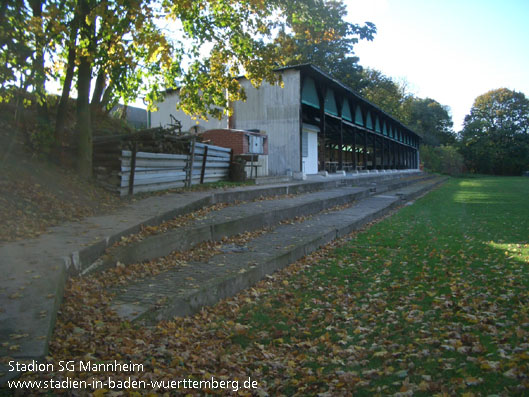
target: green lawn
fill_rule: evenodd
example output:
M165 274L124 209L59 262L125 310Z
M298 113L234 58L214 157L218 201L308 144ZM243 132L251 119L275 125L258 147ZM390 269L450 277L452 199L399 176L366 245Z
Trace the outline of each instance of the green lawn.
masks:
M262 294L255 303L248 303L241 309L237 322L250 328L231 338L250 354L256 348L267 352L273 360L260 360L255 369L276 393L303 395L328 391L332 396L347 388L358 395L405 393L425 396L444 393L469 395L512 394L527 392L529 367L529 178L473 178L450 180L442 187L357 236L344 246L328 252L324 259L304 264L301 269Z

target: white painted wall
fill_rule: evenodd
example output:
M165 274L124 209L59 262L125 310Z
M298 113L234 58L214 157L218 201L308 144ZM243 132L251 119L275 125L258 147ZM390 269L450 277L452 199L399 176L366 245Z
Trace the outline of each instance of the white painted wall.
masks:
M223 119L219 120L215 118L211 118L207 121L200 118L193 120L191 116L175 108L180 96L175 92L167 93L163 102L157 104L158 111L154 112L151 112L151 127L168 126L171 122L170 116L171 114L182 123L182 131L189 131L190 128L198 125L201 130L221 128L227 128L227 118L223 116Z
M307 133L308 143L307 157L302 157L303 165L303 172L308 175L318 173L318 135L319 129L318 127L306 124L303 124L303 132Z
M288 170L295 172L301 171L300 152L300 72L296 70L288 70L283 73L284 88L264 82L260 88L254 88L248 80L244 79L240 81L246 92L247 98L246 102L235 102L233 106L234 112L232 128L241 129L258 129L264 131L268 136L269 151L268 162L269 175L285 175Z

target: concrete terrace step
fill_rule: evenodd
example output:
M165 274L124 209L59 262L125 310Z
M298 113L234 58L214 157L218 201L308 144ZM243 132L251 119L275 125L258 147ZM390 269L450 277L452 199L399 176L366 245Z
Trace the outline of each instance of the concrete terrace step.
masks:
M148 236L139 241L108 249L104 256L97 260L87 271L105 269L118 263L127 264L142 262L169 255L173 251L177 250L181 251L189 249L195 245L205 241L218 240L241 233L275 225L284 220L314 214L335 206L342 205L371 195L406 186L431 178L428 174L406 178L392 179L357 187L342 187L303 194L293 197L265 201L249 202L211 212L206 217L191 224L174 229L161 234Z
M163 319L192 314L205 305L211 305L254 284L265 276L293 262L333 240L360 228L365 224L385 214L394 208L426 192L444 181L444 177L419 181L411 185L362 199L354 205L343 210L317 215L303 222L279 225L272 232L261 235L248 243L243 249L235 250L214 256L206 263L193 263L188 266L177 265L173 268L155 276L112 290L117 294L113 300L113 308L123 319L151 324Z
M0 244L0 265L5 277L0 278L0 357L7 358L35 360L42 359L47 353L57 311L61 304L64 282L71 275L79 274L100 257L110 247L122 237L140 231L142 226L152 226L173 218L217 203L252 200L261 197L312 192L344 186L356 186L401 179L420 178L423 174L415 170L405 170L397 172L373 173L335 178L320 178L301 182L279 183L273 185L244 187L204 192L192 192L174 193L149 197L135 202L110 215L91 217L78 222L70 222L50 229L48 233L33 239ZM0 361L0 385L18 374L7 371L7 367Z
M291 178L287 176L274 176L270 177L255 177L254 181L256 185L263 185L279 183L292 181L292 178Z

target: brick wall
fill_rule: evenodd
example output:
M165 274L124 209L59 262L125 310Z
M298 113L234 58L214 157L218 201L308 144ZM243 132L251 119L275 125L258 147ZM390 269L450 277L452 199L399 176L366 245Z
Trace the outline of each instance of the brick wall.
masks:
M239 130L221 129L211 129L200 134L204 141L209 141L208 143L219 146L233 149L233 154L236 155L244 154L248 153L249 147L248 149L249 140L248 142L247 132ZM268 139L265 139L264 146L264 154L268 154Z
M244 153L248 150L247 143L247 139L245 139L245 133L242 131L236 131L225 129L214 129L212 130L208 130L202 133L201 132L201 137L205 140L214 145L233 149L233 154L238 155Z

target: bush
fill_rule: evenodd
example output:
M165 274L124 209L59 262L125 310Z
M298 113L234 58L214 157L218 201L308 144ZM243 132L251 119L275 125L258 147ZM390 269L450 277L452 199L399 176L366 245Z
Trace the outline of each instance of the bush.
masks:
M28 145L33 153L39 157L44 158L50 155L52 149L55 144L54 132L52 126L46 123L42 122L37 122L35 126L27 130L26 135L27 133Z
M454 175L458 175L462 173L464 168L464 161L463 157L454 146L448 145L435 147L427 145L422 145L420 148L420 158L426 170L433 172Z

